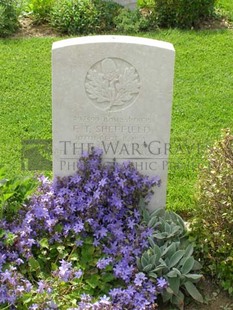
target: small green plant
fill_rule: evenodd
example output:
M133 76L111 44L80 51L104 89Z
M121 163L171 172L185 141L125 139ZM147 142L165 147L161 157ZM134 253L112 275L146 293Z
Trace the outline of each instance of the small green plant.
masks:
M233 250L232 246L233 240L233 136L229 130L224 130L220 141L215 143L213 148L209 149L207 157L208 164L201 169L199 178L197 203L193 213L194 215L192 226L193 235L196 240L198 252L205 264L206 270L214 276L218 277L223 288L227 290L231 294L233 294Z
M99 33L104 31L108 31L116 27L115 26L113 20L118 13L121 7L117 4L110 1L108 2L97 0L59 0L54 6L51 15L51 25L59 31L65 33L72 35L77 34L82 34Z
M10 221L17 214L23 203L27 202L29 197L35 189L37 182L33 179L28 177L22 178L24 177L19 177L7 178L4 169L0 169L0 221L3 217Z
M116 25L116 30L122 33L129 33L150 30L156 28L156 26L155 19L153 15L153 11L148 11L148 13L143 15L141 11L140 10L136 10L122 9L118 16L115 17L114 21Z
M0 0L0 37L7 37L14 33L18 30L19 26L19 23L18 18L19 14L15 0Z
M30 13L32 13L33 18L35 23L41 24L39 23L48 22L50 19L50 14L52 7L54 3L54 0L30 0L28 4L28 9Z
M87 34L96 31L98 15L98 13L92 1L90 0L83 0L79 1L75 0L59 0L54 6L51 15L51 25L59 31L63 33L71 34Z
M215 0L195 0L191 1L183 0L155 0L155 4L156 16L158 22L160 26L165 27L172 27L185 28L198 27L199 23L204 19L208 18L214 13L214 8Z
M195 285L202 277L202 275L195 273L202 268L201 267L200 263L193 258L193 245L189 242L186 229L183 221L181 217L175 213L166 211L163 209L156 210L151 214L144 209L144 219L148 226L154 229L154 233L149 239L150 246L137 261L139 269L148 275L148 277L155 280L161 277L165 278L169 285L166 290L161 293L162 299L164 303L168 302L174 305L180 309L183 309L184 305L184 299L186 293L199 302L203 302L203 298L197 289Z
M116 25L114 20L116 16L118 16L122 10L122 6L113 1L93 0L93 1L98 12L98 32L104 32L112 30L115 30Z

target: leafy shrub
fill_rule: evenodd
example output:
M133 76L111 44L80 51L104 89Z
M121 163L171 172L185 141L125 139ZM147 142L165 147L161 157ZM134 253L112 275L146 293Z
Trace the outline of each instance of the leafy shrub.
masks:
M136 10L122 9L118 16L115 17L114 21L116 25L116 30L123 33L127 33L143 31L150 30L156 27L153 11L148 11L146 15L145 13L144 16L140 10Z
M0 37L5 37L9 36L17 31L19 27L19 23L18 18L19 14L15 0L0 0Z
M106 31L111 30L114 26L113 19L118 13L120 6L112 1L106 2L99 0L59 0L54 6L51 15L51 25L58 30L63 33L72 34L82 34L99 33L102 31Z
M119 15L122 10L122 6L113 1L93 0L94 3L98 12L98 23L99 23L98 27L97 32L104 32L112 30L115 30L116 25L115 24L115 17Z
M215 0L194 0L190 1L184 0L155 0L155 7L158 24L162 27L173 27L186 28L197 27L201 20L209 18L213 14L214 8Z
M54 0L29 0L28 5L28 9L30 13L32 13L34 20L34 22L39 24L40 23L47 22L50 20L50 16L51 10L53 6L54 2Z
M162 299L164 303L168 302L176 306L180 309L183 309L184 305L184 294L187 294L199 302L203 302L203 298L197 289L195 285L202 277L202 275L196 273L201 267L200 263L193 258L193 246L190 242L187 236L187 232L183 220L177 214L161 209L156 210L150 214L144 208L144 219L148 226L154 229L153 235L149 239L150 246L137 261L138 267L143 272L151 279L157 281L162 277L167 280L168 285L167 289L162 291Z
M140 199L148 200L152 193L152 185L158 185L158 181L142 176L130 163L107 165L102 164L100 150L94 150L90 155L85 155L79 160L77 173L73 176L55 180L53 184L43 177L37 194L33 196L29 204L24 204L11 223L4 218L0 223L0 279L1 283L0 302L3 306L15 305L19 309L66 309L70 307L74 309L152 309L156 307L155 303L157 292L167 286L166 280L162 278L154 282L147 278L143 272L138 271L136 260L149 245L147 239L153 231L142 223L142 218L138 205ZM108 293L110 297L100 297Z
M28 177L15 177L10 179L5 177L5 171L2 169L0 169L0 220L4 218L10 221L16 216L17 216L22 204L27 202L31 194L32 194L36 187L37 182L33 179Z
M207 166L203 167L200 173L198 187L198 198L196 207L194 211L194 218L192 226L193 233L197 243L197 249L207 268L207 271L218 277L224 289L228 290L229 293L233 294L233 250L232 246L233 242L233 136L229 130L225 130L222 135L221 141L215 143L214 147L209 150L207 158L208 162Z

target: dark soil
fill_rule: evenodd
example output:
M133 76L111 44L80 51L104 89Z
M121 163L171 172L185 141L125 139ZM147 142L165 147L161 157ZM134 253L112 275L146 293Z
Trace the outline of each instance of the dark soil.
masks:
M55 31L55 30L51 28L49 24L38 24L34 23L32 19L29 17L22 17L20 21L20 27L18 31L14 35L14 37L18 38L23 37L55 37L60 35Z

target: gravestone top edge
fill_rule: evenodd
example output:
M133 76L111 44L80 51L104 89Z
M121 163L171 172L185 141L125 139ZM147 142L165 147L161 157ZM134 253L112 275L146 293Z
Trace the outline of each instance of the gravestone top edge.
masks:
M157 40L153 39L138 37L129 36L115 35L100 35L96 36L90 36L74 38L62 40L53 43L52 48L52 50L54 50L67 47L79 45L90 44L114 44L112 43L121 44L129 44L142 45L164 49L170 50L174 52L175 52L175 50L172 44L167 42Z

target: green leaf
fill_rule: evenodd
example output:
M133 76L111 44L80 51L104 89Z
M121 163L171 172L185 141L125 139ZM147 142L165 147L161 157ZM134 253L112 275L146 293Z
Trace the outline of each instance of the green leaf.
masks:
M194 271L199 270L203 267L202 266L199 262L195 260L193 268Z
M169 256L171 256L175 253L176 249L176 243L173 242L173 243L166 248L164 250L162 253L162 257L163 257L167 254Z
M194 251L193 246L192 244L189 244L185 251L185 255L183 256L190 257L193 253L193 249Z
M158 221L156 217L152 217L149 221L147 225L150 227L154 227L154 226Z
M141 260L141 264L143 268L147 266L148 264L149 263L147 258L146 257L145 252L142 256Z
M192 256L190 257L188 257L184 263L181 269L181 273L184 274L188 274L192 269L194 265L195 260L194 259Z
M175 278L171 277L173 278L168 278L168 282L170 287L176 296L178 294L180 286L180 278L178 277Z
M179 275L176 270L171 270L167 275L167 277L171 277L170 278L179 276Z
M178 269L174 267L173 266L173 270L176 271L178 276L181 276L181 272L178 270L180 269Z
M58 266L54 263L52 263L51 266L52 271L54 271L58 269Z
M146 223L148 223L151 217L148 211L144 208L143 211L143 218Z
M150 216L152 217L156 216L157 217L161 217L165 215L165 209L163 208L158 208L160 209L156 209L156 210L152 212Z
M14 195L14 192L10 193L7 193L2 195L3 199L3 201L6 201Z
M158 277L159 276L155 273L151 271L150 271L148 275L150 277L157 279Z
M164 303L168 302L172 297L173 296L173 292L169 287L166 289L167 290L163 292L162 297Z
M165 230L169 235L171 232L171 227L166 221L165 226Z
M152 270L153 266L152 264L149 264L143 268L144 273L145 272L148 272Z
M148 238L149 243L152 248L156 245L154 241L153 242L153 238L149 237Z
M172 255L172 256L169 262L169 267L171 268L177 264L183 256L185 253L185 251L184 250L180 250L178 251Z
M151 256L150 259L150 263L154 266L156 266L159 260L156 254L155 254Z
M90 277L91 278L86 279L86 281L92 288L96 288L98 285L100 278L100 276L96 274L95 274Z
M29 293L24 293L21 298L22 298L24 304L27 304L31 302L32 300L32 295Z
M202 278L203 278L203 275L195 274L186 274L185 277L186 278L191 280L198 281Z
M31 257L29 260L29 266L31 267L30 270L33 271L38 271L40 269L40 265L38 261L36 260L34 259L36 258Z
M47 238L42 238L39 242L39 243L42 249L43 248L49 249L49 243Z
M189 281L190 282L185 282L184 285L187 291L190 295L192 298L201 303L203 303L203 298L202 296L193 283Z
M169 238L173 237L176 233L180 231L180 227L179 226L175 226L172 230L170 234L168 235L168 239Z
M167 236L168 235L164 232L162 233L157 233L153 234L154 237L160 240L162 240L166 238Z
M159 265L151 271L154 272L156 273L164 269L165 267L166 269L166 265L163 265L161 264Z
M57 251L61 254L62 254L65 248L66 247L62 245L58 245L60 246L57 246Z
M116 279L114 275L111 273L107 273L103 275L102 275L101 279L105 282L110 282Z
M95 251L95 250L94 246L88 243L84 243L81 249L82 262L88 262L90 259L91 256L93 259L93 255Z
M157 260L159 260L161 257L161 251L159 247L158 245L157 247L156 243L153 247L153 251L156 256L157 256Z
M4 243L7 245L12 246L14 244L15 240L17 237L18 236L10 232L7 232L6 237L6 239Z
M171 302L176 305L177 305L177 307L181 310L185 309L184 308L184 295L180 290L177 295L173 295L171 299Z

